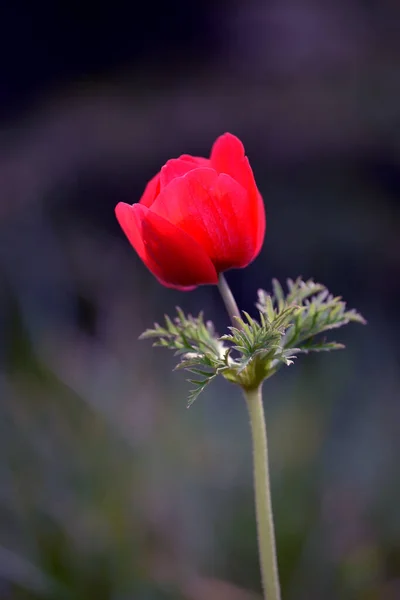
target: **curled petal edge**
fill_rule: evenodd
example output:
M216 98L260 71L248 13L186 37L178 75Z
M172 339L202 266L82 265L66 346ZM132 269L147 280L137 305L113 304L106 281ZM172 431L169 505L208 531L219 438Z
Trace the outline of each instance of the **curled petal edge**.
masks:
M144 263L156 278L166 286L188 291L199 285L214 284L218 283L218 275L210 259L200 245L188 234L141 204L129 205L125 203L119 203L115 210L117 219L128 239Z

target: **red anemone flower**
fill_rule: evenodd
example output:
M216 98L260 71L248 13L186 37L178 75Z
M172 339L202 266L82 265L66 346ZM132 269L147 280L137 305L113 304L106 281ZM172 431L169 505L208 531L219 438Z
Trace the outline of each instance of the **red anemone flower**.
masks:
M218 274L228 269L245 267L258 255L264 239L266 222L263 200L257 188L252 171L241 141L230 133L225 133L215 141L209 159L185 155L167 161L160 171L147 185L140 202L132 205L120 202L116 207L116 216L128 239L147 267L163 285L180 289L190 289L203 284L218 284Z

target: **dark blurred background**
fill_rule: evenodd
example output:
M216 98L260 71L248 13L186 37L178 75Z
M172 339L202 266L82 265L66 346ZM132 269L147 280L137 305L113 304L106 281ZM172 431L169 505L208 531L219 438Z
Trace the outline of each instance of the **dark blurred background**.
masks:
M400 4L395 0L255 0L86 3L82 2L28 3L3 0L0 17L0 600L248 600L260 598L248 418L239 390L219 380L189 410L185 410L188 385L182 373L172 373L173 357L138 340L138 335L178 304L191 313L203 308L222 333L228 323L216 290L208 286L187 294L162 288L144 267L124 237L113 215L117 201L137 202L146 183L168 158L188 153L207 156L215 137L228 130L242 138L267 207L268 229L262 255L246 270L228 273L228 279L241 307L253 313L257 287L269 289L271 277L314 277L363 313L369 326L350 326L333 337L347 344L345 352L304 357L265 385L280 573L285 600L392 600L400 598L400 430L399 311L400 289Z

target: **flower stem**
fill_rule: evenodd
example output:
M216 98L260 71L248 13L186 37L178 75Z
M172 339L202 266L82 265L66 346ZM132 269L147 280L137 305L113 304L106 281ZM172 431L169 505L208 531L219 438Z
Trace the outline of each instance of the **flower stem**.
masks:
M255 499L259 555L262 583L265 600L281 600L280 590L273 519L271 498L268 455L267 434L262 398L262 386L260 385L257 389L244 391L249 413L252 432L254 475ZM236 317L241 318L239 309L224 276L220 273L218 286L227 311L235 328L241 326Z
M228 284L223 274L220 274L219 277L218 287L224 303L230 318L235 328L236 327L240 327L240 321L237 321L237 316L240 320L241 318L240 312L233 295Z
M280 600L280 589L277 564L270 486L267 439L266 426L263 407L261 385L257 390L244 391L249 413L252 433L253 447L254 479L257 527L260 565L265 600Z

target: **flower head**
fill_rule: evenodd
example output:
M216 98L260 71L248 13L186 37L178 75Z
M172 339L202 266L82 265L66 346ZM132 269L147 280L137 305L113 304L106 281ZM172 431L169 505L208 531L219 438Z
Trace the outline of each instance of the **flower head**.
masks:
M217 284L219 273L229 269L246 267L258 254L264 239L266 223L264 205L241 141L229 132L218 138L214 144L209 159L185 155L167 161L160 171L147 185L140 202L132 205L120 202L116 207L116 216L124 232L144 263L163 285L183 289L190 289L203 284Z

